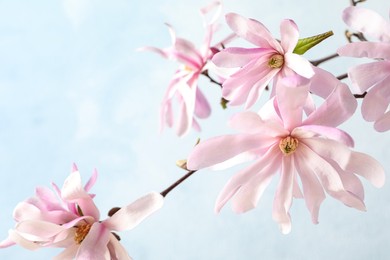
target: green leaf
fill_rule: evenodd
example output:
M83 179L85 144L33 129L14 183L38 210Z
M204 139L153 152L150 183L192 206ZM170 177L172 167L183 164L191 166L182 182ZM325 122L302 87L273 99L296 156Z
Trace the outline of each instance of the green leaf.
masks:
M305 38L301 39L299 39L297 44L293 52L294 53L301 55L324 40L333 35L333 33L332 31L328 31L328 32L321 34Z

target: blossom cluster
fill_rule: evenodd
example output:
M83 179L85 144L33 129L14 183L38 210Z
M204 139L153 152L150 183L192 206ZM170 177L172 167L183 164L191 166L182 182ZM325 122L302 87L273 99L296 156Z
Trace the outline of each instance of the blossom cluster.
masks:
M12 214L17 225L9 231L8 238L0 243L0 249L18 244L30 250L48 247L65 248L62 252L52 259L132 259L119 242L118 232L132 229L147 217L162 207L164 198L168 192L196 171L207 168L224 169L246 162L253 161L229 179L216 200L215 211L219 212L230 200L233 212L242 213L255 208L272 179L278 178L273 204L272 215L284 235L292 231L290 209L294 198L303 199L311 215L313 223L318 224L320 207L327 194L349 207L365 212L364 191L362 177L378 188L385 184L385 172L380 163L370 155L354 150L354 139L339 126L351 118L358 108L357 97L362 98L361 113L365 121L374 122L374 129L379 132L390 131L390 22L371 10L354 6L345 9L342 15L345 24L360 33L362 41L348 43L337 50L337 55L361 58L369 58L373 61L349 68L348 75L350 86L330 72L318 67L303 56L307 50L329 37L333 33L327 33L300 39L298 26L292 19L286 19L280 22L280 34L276 37L259 21L234 13L225 14L225 20L232 32L222 40L212 45L213 39L219 27L222 5L219 0L200 10L204 18L205 34L202 45L198 48L188 40L177 36L172 26L167 24L173 44L169 48L144 47L139 50L154 52L167 59L179 61L181 65L172 77L162 101L160 112L161 127L175 127L177 136L185 136L192 129L201 130L199 119L205 119L211 116L211 107L204 92L198 86L200 76L205 76L221 87L221 100L228 106L242 106L243 110L232 117L228 124L239 133L218 136L201 141L194 147L181 167L190 172L162 193L151 192L123 208L114 208L106 219L100 221L100 213L94 202L94 194L89 193L97 178L96 170L84 187L76 165L61 188L52 183L53 189L38 187L34 196L18 204ZM250 110L259 103L265 91L269 91L269 98L258 111ZM242 47L233 45L235 38L240 38L254 47ZM376 41L369 41L364 37L371 37ZM206 18L211 13L211 19Z

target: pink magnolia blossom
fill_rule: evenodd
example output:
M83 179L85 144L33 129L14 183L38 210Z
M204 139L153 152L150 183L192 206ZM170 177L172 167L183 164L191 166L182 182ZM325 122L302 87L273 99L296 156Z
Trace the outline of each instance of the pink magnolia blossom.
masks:
M299 54L292 53L298 41L299 35L298 28L294 21L285 19L281 22L280 29L281 37L280 42L274 38L264 25L253 19L248 19L237 14L231 13L226 15L226 20L231 29L240 37L259 47L256 48L245 48L235 47L227 48L218 53L213 56L212 60L222 75L226 73L222 93L223 97L228 100L230 105L240 105L245 103L246 108L251 107L257 100L267 85L275 78L298 74L306 78L311 78L314 74L311 64Z
M221 3L216 1L201 10L204 16L213 9L218 8L210 22L205 22L205 29L206 31L202 46L198 50L192 42L182 38L178 38L170 25L168 25L172 40L172 46L165 49L161 49L153 47L145 47L140 49L156 52L165 58L179 61L182 65L175 73L171 81L163 99L160 111L160 124L162 129L165 124L169 127L173 127L174 123L174 109L172 108L174 99L176 99L179 112L176 124L176 131L177 135L181 136L187 133L192 127L199 131L200 127L196 118L206 118L210 115L211 111L210 105L198 86L198 80L200 75L208 69L208 62L217 50L221 43L211 48L211 42L213 34L216 29L216 21L220 14L221 10ZM229 37L222 42L228 41L231 37Z
M356 109L357 103L346 85L342 83L337 84L332 92L326 99L323 104L305 118L302 116L308 93L309 85L301 78L287 77L277 83L284 86L276 88L276 96L272 99L257 113L248 111L235 115L230 122L233 127L239 130L241 134L221 136L212 138L202 142L196 146L189 156L187 166L190 170L195 170L208 167L231 166L244 161L256 159L252 164L235 175L230 179L218 196L215 207L217 213L231 198L233 211L242 213L254 208L274 175L279 172L280 176L273 204L273 217L283 233L289 233L291 229L291 222L289 212L293 198L304 198L307 207L311 214L313 223L318 223L318 217L320 205L325 198L324 190L331 196L339 200L348 206L365 211L363 186L356 174L369 180L374 186L379 187L384 184L384 171L380 164L373 158L363 153L352 151L353 141L349 135L336 127L350 117Z
M348 73L353 85L361 93L368 91L362 103L361 111L364 119L370 122L374 121L374 128L381 132L390 130L390 112L389 108L390 100L390 22L386 20L376 13L367 9L359 7L349 7L343 11L343 18L346 24L352 28L380 41L378 42L356 42L345 45L338 50L338 54L342 56L365 57L375 59L375 61L355 66L350 69Z
M48 188L36 188L36 196L18 204L14 211L14 218L17 223L14 229L10 230L8 238L0 243L0 249L17 244L29 250L33 250L45 247L55 247L66 248L62 252L52 259L70 259L85 260L89 259L100 260L114 260L131 259L119 241L118 236L112 232L132 229L144 219L162 206L164 198L158 193L153 192L120 209L107 219L100 221L100 213L93 201L94 195L87 193L95 182L97 177L96 171L84 187L82 186L80 174L75 166L74 170L65 181L61 190L53 183L54 192Z

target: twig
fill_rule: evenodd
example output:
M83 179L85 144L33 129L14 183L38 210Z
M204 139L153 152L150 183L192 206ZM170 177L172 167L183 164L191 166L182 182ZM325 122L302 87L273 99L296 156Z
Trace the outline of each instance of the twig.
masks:
M339 56L336 52L335 54L332 54L323 58L313 61L309 61L315 66L317 66L322 63L335 58Z
M193 171L187 171L189 172L174 183L171 185L166 189L160 193L163 197L166 197L167 194L189 177L197 171L195 170L191 170Z
M344 79L348 77L348 74L346 73L341 75L340 75L336 78L340 80Z

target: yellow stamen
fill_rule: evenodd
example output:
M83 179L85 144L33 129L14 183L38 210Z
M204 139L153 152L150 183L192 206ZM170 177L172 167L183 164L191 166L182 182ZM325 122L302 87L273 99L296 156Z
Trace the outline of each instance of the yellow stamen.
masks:
M288 136L286 137L280 141L279 146L280 150L282 151L284 155L288 155L292 153L297 149L298 145L298 139L294 138L290 136Z
M77 244L81 244L82 242L85 238L89 232L92 225L90 224L81 224L83 225L76 226L76 230L75 234L74 239L76 243Z
M273 54L275 55L272 55L268 62L268 66L271 68L281 68L283 66L284 62L284 57L282 55L278 54Z

